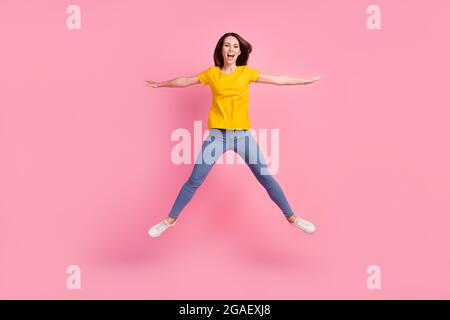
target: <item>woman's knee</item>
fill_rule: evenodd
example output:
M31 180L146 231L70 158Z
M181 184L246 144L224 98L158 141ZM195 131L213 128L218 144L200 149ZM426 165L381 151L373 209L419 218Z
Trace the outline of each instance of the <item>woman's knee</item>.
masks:
M198 188L203 182L205 178L205 175L198 173L193 173L189 178L186 183L188 185L193 188Z
M273 176L269 174L259 174L257 178L264 187L269 188L270 188L277 184L277 183Z

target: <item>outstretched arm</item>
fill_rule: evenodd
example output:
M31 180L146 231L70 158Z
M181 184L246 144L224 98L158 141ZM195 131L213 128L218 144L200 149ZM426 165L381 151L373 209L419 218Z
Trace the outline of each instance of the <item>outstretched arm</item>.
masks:
M145 81L147 86L154 87L152 88L165 87L185 87L197 84L201 83L200 82L197 76L193 76L191 77L179 77L171 80L159 82L153 81Z
M310 84L321 79L321 75L310 79L306 79L298 78L287 76L277 76L261 74L255 82L272 84L279 85L303 85Z

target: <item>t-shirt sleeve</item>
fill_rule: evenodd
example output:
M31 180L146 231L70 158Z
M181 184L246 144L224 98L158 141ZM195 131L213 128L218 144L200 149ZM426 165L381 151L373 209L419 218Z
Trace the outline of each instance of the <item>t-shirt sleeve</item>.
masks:
M207 69L203 71L198 74L197 75L197 76L200 81L203 86L204 84L204 86L209 84L209 74L210 68Z
M252 82L256 81L259 77L260 76L260 72L258 70L248 67L250 78L249 76L249 81Z

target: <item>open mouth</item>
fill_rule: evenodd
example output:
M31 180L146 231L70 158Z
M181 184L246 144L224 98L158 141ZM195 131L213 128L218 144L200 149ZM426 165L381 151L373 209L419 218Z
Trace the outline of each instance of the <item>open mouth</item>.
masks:
M235 55L236 54L229 54L231 53L227 54L227 59L231 60L234 59Z

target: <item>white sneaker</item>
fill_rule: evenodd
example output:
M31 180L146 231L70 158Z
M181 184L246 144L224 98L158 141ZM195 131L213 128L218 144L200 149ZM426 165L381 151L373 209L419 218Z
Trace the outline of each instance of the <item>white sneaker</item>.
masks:
M157 224L151 227L148 232L149 236L153 237L157 237L161 235L164 231L171 227L175 226L176 222L176 221L171 224L169 224L164 218L164 220Z
M316 230L316 228L313 223L310 222L301 218L297 217L292 224L307 233L314 233Z

